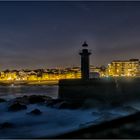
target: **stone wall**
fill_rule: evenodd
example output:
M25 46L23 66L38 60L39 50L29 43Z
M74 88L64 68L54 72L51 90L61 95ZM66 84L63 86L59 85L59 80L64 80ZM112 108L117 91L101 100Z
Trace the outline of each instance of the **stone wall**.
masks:
M84 81L80 79L70 80L60 80L59 83L59 98L64 100L71 101L83 101L86 99L91 99L100 101L105 102L109 102L113 103L116 102L120 102L129 101L133 99L140 99L140 78L94 78L96 79L92 79Z

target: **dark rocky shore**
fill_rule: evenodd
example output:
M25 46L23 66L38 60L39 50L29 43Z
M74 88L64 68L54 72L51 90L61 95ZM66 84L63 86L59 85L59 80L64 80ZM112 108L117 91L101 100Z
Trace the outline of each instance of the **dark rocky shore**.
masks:
M50 138L63 139L83 139L87 138L89 139L93 138L102 139L110 139L121 138L130 139L135 138L139 139L140 137L140 112L135 113L135 114L124 117L109 121L104 122L98 125L93 125L87 128L85 128L69 133L57 136L52 137Z
M109 121L103 122L97 125L93 125L89 127L87 127L79 126L79 130L69 133L57 136L50 137L53 138L101 138L140 138L140 112L137 110L131 109L129 106L127 109L134 114L124 117L123 117ZM8 103L7 110L10 111L15 112L27 109L29 104L37 104L44 105L48 107L60 109L85 109L93 107L97 107L97 106L102 108L103 106L101 107L101 103L97 101L78 102L68 102L61 99L54 99L50 97L42 95L29 95L31 96L26 96L18 97L9 101L3 100L5 99L0 99L0 103L4 103L6 102ZM0 128L3 129L7 129L15 127L15 126L14 122L4 122L0 124ZM41 115L44 113L37 108L30 111L31 112L26 112L27 115L32 115L36 116ZM120 104L110 104L112 108L113 107L120 106Z
M42 95L35 95L25 96L27 95L24 96L15 98L15 99L8 101L8 110L11 111L17 111L27 109L27 106L30 104L39 104L44 105L48 107L60 109L77 109L83 107L83 103L81 102L69 102L59 99L54 99L48 96ZM1 102L6 102L6 100L2 99L0 99Z

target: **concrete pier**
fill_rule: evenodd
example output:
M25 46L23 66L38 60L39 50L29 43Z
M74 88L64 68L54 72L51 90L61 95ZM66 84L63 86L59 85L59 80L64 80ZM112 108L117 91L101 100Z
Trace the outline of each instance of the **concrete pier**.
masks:
M59 98L68 101L83 101L88 99L92 100L96 100L107 103L118 103L135 100L140 100L140 78L96 78L94 79L84 80L80 79L68 80L60 80L59 83Z

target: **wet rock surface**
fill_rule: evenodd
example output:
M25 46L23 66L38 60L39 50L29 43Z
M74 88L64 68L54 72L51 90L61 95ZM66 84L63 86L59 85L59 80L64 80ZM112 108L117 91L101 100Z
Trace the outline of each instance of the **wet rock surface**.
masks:
M48 101L47 100L46 105L51 107L55 106L55 105L60 103L64 101L60 99L53 99Z
M48 107L51 107L59 109L77 109L82 107L82 103L78 102L69 102L59 99L52 99L54 100L50 100L50 101L46 103Z
M62 102L59 107L59 109L76 109L81 108L81 104L79 103L74 103L66 102Z
M6 102L6 100L1 98L0 99L0 103Z
M26 114L35 115L41 115L42 113L39 109L35 109L30 112Z
M29 104L29 100L28 99L29 97L25 95L24 96L15 98L12 102L15 103L28 104Z
M34 95L26 96L27 95L24 96L15 98L12 102L16 103L27 104L25 105L30 104L44 103L45 103L53 98L51 98L51 97L43 95Z
M30 104L41 103L45 103L46 101L51 99L51 97L40 95L33 95L29 96L29 102Z
M23 104L18 103L14 103L12 104L8 107L9 112L10 111L18 111L27 109L27 106Z
M3 122L5 123L0 124L0 128L2 129L7 128L13 128L14 125L12 123L8 122Z

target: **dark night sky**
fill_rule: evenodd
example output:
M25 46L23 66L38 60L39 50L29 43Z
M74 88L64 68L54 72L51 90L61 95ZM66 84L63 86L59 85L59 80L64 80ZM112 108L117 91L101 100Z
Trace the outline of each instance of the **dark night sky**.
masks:
M38 68L48 68L60 66L78 66L80 63L80 57L78 54L79 49L81 49L81 45L84 40L87 40L89 47L93 53L91 57L91 64L97 66L101 65L105 65L115 59L125 59L136 58L140 59L140 54L139 56L140 48L140 2L71 2L0 2L0 70L5 69L18 69L27 68L31 69Z

